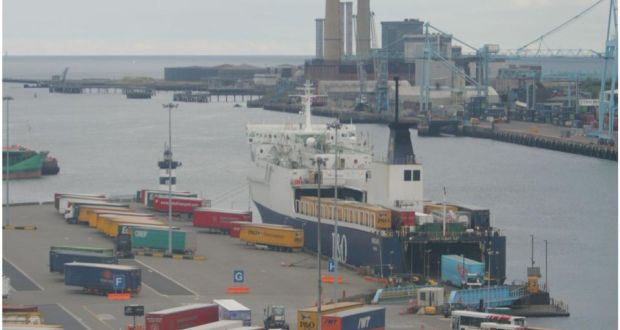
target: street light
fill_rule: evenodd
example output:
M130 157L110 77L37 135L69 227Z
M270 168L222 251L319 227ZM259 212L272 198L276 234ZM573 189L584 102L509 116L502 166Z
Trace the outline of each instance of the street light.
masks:
M317 248L318 282L318 297L317 310L318 330L322 329L321 328L321 300L322 290L321 267L321 184L322 178L321 165L325 165L325 160L319 156L316 160L318 169L317 192L318 201L317 220Z
M338 267L340 259L339 251L338 249L339 245L338 228L338 210L337 206L338 194L338 168L340 163L339 158L338 135L338 131L341 127L341 123L337 120L333 122L328 124L327 123L327 128L335 130L334 171L334 194L333 211L335 224L334 227L334 231L333 240L337 240L334 242L332 242L332 257L334 260L334 273L335 277L334 286L334 299L337 300L338 298Z
M2 100L6 102L6 147L7 149L5 157L6 157L6 164L5 168L6 174L6 225L10 225L9 199L9 183L10 179L9 178L10 174L9 165L9 152L8 148L10 148L9 137L9 102L13 100L13 97L9 96L4 96Z
M168 147L169 151L168 167L168 186L169 190L168 199L168 235L168 253L172 256L172 228L171 224L172 220L172 202L171 198L172 194L172 164L173 156L172 152L171 113L172 109L178 107L178 104L170 103L166 104L163 104L163 108L168 109L169 115L169 143Z

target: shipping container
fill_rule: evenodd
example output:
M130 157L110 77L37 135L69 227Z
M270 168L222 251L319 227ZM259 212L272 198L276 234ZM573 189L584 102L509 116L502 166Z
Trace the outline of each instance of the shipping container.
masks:
M446 283L459 287L470 286L480 286L484 279L484 263L483 263L457 255L441 255L441 280Z
M129 208L129 204L116 203L112 203L107 201L97 200L91 201L77 201L69 202L67 211L64 215L65 220L69 223L77 223L77 219L79 218L80 211L82 207L90 207L99 206L103 207L107 206L109 207L124 208Z
M86 220L88 220L88 225L93 228L97 228L97 225L100 215L124 215L136 217L141 217L154 218L153 214L142 213L138 213L130 209L126 210L118 209L117 210L113 209L107 210L103 209L99 210L95 210L85 211L86 215ZM80 221L82 220L77 220Z
M201 325L189 328L186 330L229 330L236 329L243 326L243 320L221 320L215 322Z
M229 231L229 236L235 238L239 238L240 236L241 229L242 225L248 223L245 221L234 221L236 222L231 222L231 228Z
M140 292L141 288L141 269L137 267L121 265L116 265L72 262L65 264L65 278L64 276L65 285L82 287L85 292L98 294L113 293L127 293L136 294ZM125 289L115 289L115 281L123 281Z
M107 198L105 195L101 194L87 194L67 193L55 193L54 196L54 205L56 210L59 210L59 206L60 198L63 197L70 197L87 199L96 200L106 200Z
M37 325L43 323L43 318L42 314L38 311L32 311L10 312L5 312L3 311L2 315L3 321L3 325L6 323L18 324Z
M72 203L76 203L83 202L85 203L94 201L109 202L107 199L93 198L85 198L71 197L63 196L59 198L59 202L58 213L62 215L64 217L65 214L68 213Z
M307 308L298 310L297 317L297 330L314 330L318 328L317 307ZM340 302L338 303L321 305L321 309L322 315L327 315L343 311L361 307L364 305L358 302Z
M90 225L88 226L92 227L96 227L96 217L98 213L102 213L106 211L109 212L126 212L124 213L134 212L130 208L126 207L104 206L81 206L77 218L77 223Z
M92 263L107 264L118 264L118 260L116 256L110 256L92 252L71 251L55 250L49 250L49 266L50 272L64 273L64 264L72 262Z
M160 225L161 227L166 225L164 221L155 218L127 215L99 214L97 222L97 230L111 237L116 237L118 234L118 229L119 225L126 224Z
M470 216L470 228L477 230L485 230L490 228L490 213L489 209L479 207L475 206L463 205L455 205L458 209L460 211L468 212Z
M385 307L380 307L366 306L321 316L321 330L347 330L351 329L364 330L381 330L385 329Z
M172 214L192 214L193 210L198 207L203 207L205 202L204 200L196 198L186 197L173 196L171 199L172 203ZM152 209L156 211L163 212L169 212L169 196L159 195L153 198Z
M63 326L59 325L39 324L23 324L7 323L3 323L2 328L2 329L7 330L60 330L64 329Z
M110 248L99 247L81 246L51 246L49 251L78 251L85 252L96 253L109 256L113 256L114 254L114 249Z
M216 322L219 320L219 307L215 304L192 304L153 312L146 313L145 318L146 330L168 330L185 329L205 324Z
M146 189L141 189L136 192L136 202L137 202L146 206L147 204L147 198L152 198L153 193L154 194L166 194L166 196L169 192L168 190ZM172 192L173 195L185 196L190 197L197 197L196 195L189 192Z
M432 203L426 204L425 202L423 209L424 213L431 214L434 212L438 212L443 213L444 208L443 204L438 204ZM458 210L457 206L446 204L446 213L451 212L456 213Z
M159 195L167 197L170 195L174 198L175 197L179 197L198 198L197 194L192 193L188 192L175 192L169 193L168 191L156 190L150 190L145 192L145 196L144 205L152 209L154 197L159 196Z
M36 305L3 305L2 308L3 313L12 312L37 312L38 310L38 306Z
M231 299L221 299L217 300L212 301L219 306L219 320L239 320L244 321L242 325L247 326L251 326L251 310L245 306L241 304L235 300Z
M252 215L251 211L224 210L209 208L195 208L193 214L193 226L195 227L206 228L213 231L225 233L229 233L233 227L233 222L252 222Z
M387 209L383 207L355 201L341 200L336 201L332 198L321 198L321 216L326 219L337 219L340 221L361 225L378 229L391 229L392 223L391 215L391 210ZM317 216L319 212L318 198L313 196L303 196L295 202L295 208L297 212L311 216Z
M304 233L302 229L296 229L290 226L266 224L258 224L249 223L245 224L241 224L240 237L239 235L240 240L250 244L259 245L263 245L279 251L291 251L301 249L304 243Z
M129 235L132 249L163 251L168 250L168 241L170 228L166 226L147 226L128 224L120 224L119 235ZM181 230L177 227L172 230L172 253L191 254L196 252L197 247L195 233Z
M414 211L394 210L392 210L392 222L394 223L398 223L400 228L401 227L408 227L415 226L415 221L416 215ZM394 228L397 229L399 228Z

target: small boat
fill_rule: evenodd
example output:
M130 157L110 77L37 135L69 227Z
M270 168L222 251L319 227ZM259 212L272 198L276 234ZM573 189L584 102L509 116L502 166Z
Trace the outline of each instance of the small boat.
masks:
M19 145L14 145L3 148L3 162L5 162L8 158L8 166L3 163L3 179L15 179L34 178L39 177L44 174L57 174L59 170L56 159L48 156L48 151L40 151L38 152Z

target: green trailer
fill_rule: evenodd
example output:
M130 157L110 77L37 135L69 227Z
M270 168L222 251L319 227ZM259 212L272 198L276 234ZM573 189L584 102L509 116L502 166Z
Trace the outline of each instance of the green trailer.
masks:
M120 225L118 242L123 240L122 236L130 236L131 250L162 251L168 251L168 245L169 231L167 227L130 225ZM194 233L181 230L178 228L172 228L172 253L194 254L196 250L196 239Z
M113 256L114 254L114 249L112 248L95 247L81 246L51 246L49 251L67 251L84 252L95 253L100 254L106 256Z

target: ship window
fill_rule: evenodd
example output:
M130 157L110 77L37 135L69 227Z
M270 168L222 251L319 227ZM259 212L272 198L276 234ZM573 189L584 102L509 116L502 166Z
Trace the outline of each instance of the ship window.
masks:
M404 173L404 181L412 181L412 171L410 170L405 170Z
M413 170L413 181L420 181L421 171L419 170Z

